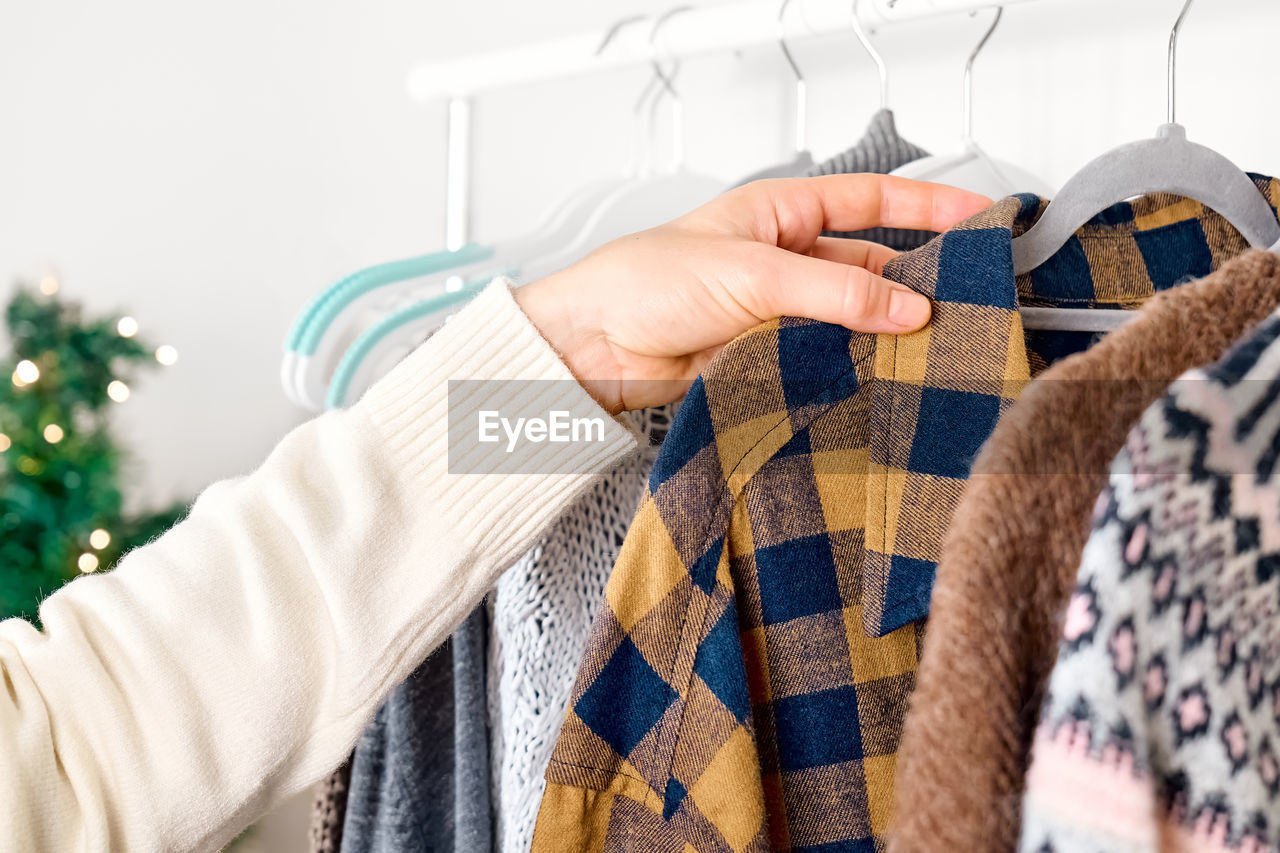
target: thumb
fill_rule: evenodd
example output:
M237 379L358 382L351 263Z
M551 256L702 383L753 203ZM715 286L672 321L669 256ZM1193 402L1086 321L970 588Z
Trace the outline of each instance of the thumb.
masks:
M931 304L927 298L904 286L890 282L862 267L799 254L775 248L761 276L753 282L756 307L763 316L796 316L844 326L854 331L897 334L914 331L924 326L931 317Z

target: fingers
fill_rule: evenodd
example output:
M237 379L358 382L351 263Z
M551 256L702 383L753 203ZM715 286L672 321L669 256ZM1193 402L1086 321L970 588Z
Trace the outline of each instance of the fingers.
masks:
M723 196L726 204L743 203L751 208L745 219L754 239L797 252L808 252L815 245L821 231L852 231L875 227L885 227L942 231L989 206L992 202L984 196L951 187L882 175L856 174L761 181L745 186L741 194Z
M877 275L881 274L885 264L900 253L888 247L871 241L841 238L819 237L814 246L808 253L810 256L833 262L862 267Z
M770 254L769 269L753 282L753 296L764 316L797 316L841 325L856 331L883 333L905 333L924 327L932 313L928 299L904 286L892 283L860 266L778 250Z

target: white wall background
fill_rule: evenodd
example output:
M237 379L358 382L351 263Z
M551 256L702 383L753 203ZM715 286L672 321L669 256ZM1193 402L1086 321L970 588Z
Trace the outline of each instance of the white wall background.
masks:
M0 0L0 290L55 266L67 293L100 310L128 309L152 339L179 347L179 365L146 380L120 411L120 433L136 454L138 504L194 493L213 480L249 470L304 413L285 400L276 380L281 342L296 311L317 291L355 268L440 248L443 242L443 106L415 107L404 93L404 74L415 60L449 57L607 25L623 15L663 9L640 0L472 0L450 3L401 0L228 0L213 5L150 0ZM1164 50L1178 0L1043 0L1010 8L976 69L976 129L983 147L1058 184L1092 156L1115 144L1150 135L1164 115ZM474 235L484 241L519 232L574 186L621 169L631 140L630 108L646 77L638 70L487 95L476 104ZM1180 53L1180 117L1196 140L1214 146L1250 170L1280 174L1280 114L1269 99L1280 35L1280 5L1269 0L1200 0L1185 28ZM791 84L776 48L686 62L677 82L686 104L690 168L730 180L783 157L788 143ZM960 120L960 68L987 20L959 18L902 25L877 38L890 63L893 105L903 134L939 154L955 148ZM850 34L792 45L810 84L810 146L820 158L854 142L876 105L874 70ZM261 850L301 847L294 823L260 838Z

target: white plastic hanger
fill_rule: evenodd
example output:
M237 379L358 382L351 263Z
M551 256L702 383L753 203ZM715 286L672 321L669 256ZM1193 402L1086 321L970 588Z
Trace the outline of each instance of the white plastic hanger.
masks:
M1176 49L1179 32L1193 0L1186 0L1170 35L1168 58L1168 119L1154 139L1132 143L1113 150L1089 163L1065 185L1032 228L1012 242L1015 274L1024 275L1047 261L1092 217L1115 204L1149 193L1166 192L1188 197L1219 213L1257 249L1280 245L1280 226L1270 205L1249 176L1220 153L1186 140L1185 128L1176 123ZM1039 309L1023 309L1024 328L1093 331L1109 331L1125 321L1130 312L1102 309Z
M956 155L930 156L906 164L893 172L895 176L950 185L997 199L1021 192L1031 192L1047 196L1052 192L1046 183L1029 172L1008 162L994 159L984 152L976 142L973 132L973 69L976 58L990 40L1003 15L1003 7L997 7L990 26L968 57L964 67L963 90L962 152Z
M673 16L692 7L684 6L669 10L655 19L650 35L651 65L659 84L650 106L650 114L654 115L665 95L671 103L673 173L647 177L623 187L605 199L593 212L585 226L574 239L544 255L526 259L518 269L521 281L533 281L569 266L600 246L622 236L652 227L677 217L713 199L725 189L724 181L686 171L683 154L683 103L673 83L679 62L671 60L670 71L665 70L658 55L657 42L662 25Z

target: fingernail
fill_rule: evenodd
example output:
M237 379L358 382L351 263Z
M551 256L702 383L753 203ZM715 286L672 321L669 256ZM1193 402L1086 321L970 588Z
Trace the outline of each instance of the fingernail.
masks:
M922 326L928 321L931 311L931 305L927 298L915 292L904 290L895 289L890 292L888 307L888 317L891 322L905 329L916 329Z

